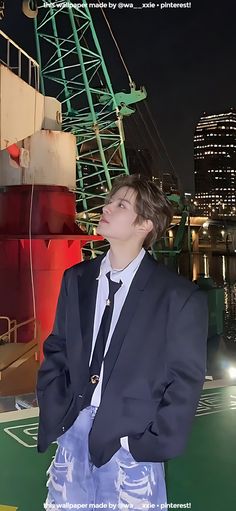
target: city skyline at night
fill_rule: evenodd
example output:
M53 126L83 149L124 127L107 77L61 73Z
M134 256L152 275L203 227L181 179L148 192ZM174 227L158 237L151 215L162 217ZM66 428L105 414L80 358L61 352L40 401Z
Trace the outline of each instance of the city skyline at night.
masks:
M200 119L196 127L194 138L195 184L195 205L198 212L204 215L210 216L230 216L235 215L236 205L235 187L236 183L236 112L233 108L228 111L210 115L203 115Z

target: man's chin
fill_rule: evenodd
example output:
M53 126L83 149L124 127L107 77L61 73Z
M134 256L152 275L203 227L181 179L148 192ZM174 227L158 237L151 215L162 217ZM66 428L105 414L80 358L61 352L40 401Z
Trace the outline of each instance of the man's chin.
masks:
M103 238L105 238L109 243L109 239L113 237L111 235L108 231L108 229L106 229L106 225L108 224L104 224L104 226L102 225L98 225L96 232L99 235L103 236Z
M98 224L96 231L98 235L99 234L103 236L104 236L105 229L103 229L102 225Z

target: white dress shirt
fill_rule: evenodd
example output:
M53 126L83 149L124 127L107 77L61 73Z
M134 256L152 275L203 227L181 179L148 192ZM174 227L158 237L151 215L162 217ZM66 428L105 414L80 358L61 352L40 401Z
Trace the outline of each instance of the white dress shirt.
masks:
M106 274L110 271L110 279L116 282L122 281L122 286L119 288L114 297L114 306L110 328L106 343L104 355L105 356L108 350L114 330L118 320L132 281L145 254L145 250L142 248L136 258L131 261L128 266L121 270L112 268L109 257L110 249L101 262L100 271L98 278L97 276L98 284L95 312L93 333L92 346L89 364L90 366L91 363L93 352L101 321L108 297L109 291L109 286ZM98 407L101 400L101 393L103 377L104 365L102 363L99 381L95 388L91 401L91 405ZM128 441L128 437L124 437L120 439L122 447L123 447L129 450Z

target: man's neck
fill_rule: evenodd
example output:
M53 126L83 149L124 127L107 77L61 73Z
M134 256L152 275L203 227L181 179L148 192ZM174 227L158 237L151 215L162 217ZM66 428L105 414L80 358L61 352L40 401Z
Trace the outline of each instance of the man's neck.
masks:
M127 267L138 255L140 252L142 247L130 247L125 249L124 247L118 247L110 246L110 250L109 255L110 262L113 269L123 269Z

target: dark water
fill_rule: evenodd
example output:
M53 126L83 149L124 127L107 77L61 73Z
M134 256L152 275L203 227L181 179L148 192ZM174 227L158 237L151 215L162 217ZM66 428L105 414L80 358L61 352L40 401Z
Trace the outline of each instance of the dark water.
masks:
M236 350L236 256L207 256L207 262L209 269L209 274L215 281L219 285L224 287L225 306L224 319L224 338L227 345L232 351Z
M220 371L219 377L224 377L228 366L232 365L236 368L236 256L220 255L215 255L206 252L205 254L201 254L194 256L194 260L192 266L193 274L193 278L197 278L198 273L205 273L206 276L210 276L218 286L223 287L224 291L224 302L225 306L224 315L224 330L220 340L220 342L216 352L216 364ZM188 277L189 260L187 255L184 254L180 263L180 273Z
M207 254L199 256L200 267L200 271L205 272L206 275L212 277L218 286L222 286L224 289L224 301L225 305L224 318L224 331L223 335L227 346L233 350L236 349L236 256L213 255L205 253Z

